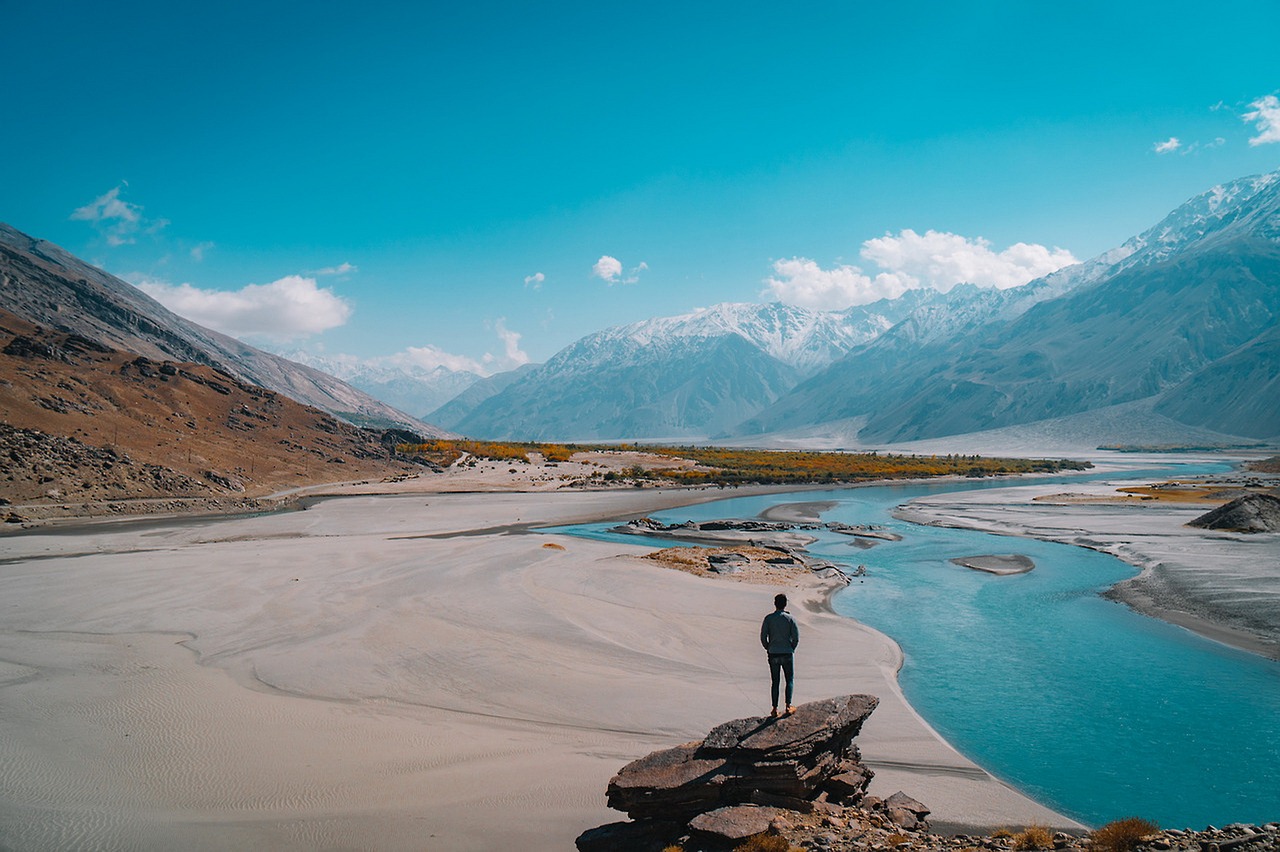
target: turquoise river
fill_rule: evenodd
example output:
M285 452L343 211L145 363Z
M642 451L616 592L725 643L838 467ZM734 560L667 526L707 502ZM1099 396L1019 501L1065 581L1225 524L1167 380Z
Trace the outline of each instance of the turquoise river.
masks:
M1126 816L1142 816L1169 828L1280 820L1280 663L1215 643L1102 598L1099 593L1137 571L1115 557L1068 545L912 524L892 518L891 509L918 496L1010 485L1007 480L878 486L735 498L653 514L664 522L753 517L773 505L801 500L835 502L821 520L882 525L904 537L866 551L854 548L846 536L821 531L809 552L837 563L868 565L868 574L834 596L834 609L890 635L906 656L899 682L912 705L954 746L995 775L1063 813L1093 826ZM952 557L1021 552L1036 561L1033 572L999 577L954 566ZM635 538L608 533L609 523L563 528L562 532L635 544ZM1143 479L1219 471L1219 466L1144 471ZM1096 474L1062 481L1103 478Z

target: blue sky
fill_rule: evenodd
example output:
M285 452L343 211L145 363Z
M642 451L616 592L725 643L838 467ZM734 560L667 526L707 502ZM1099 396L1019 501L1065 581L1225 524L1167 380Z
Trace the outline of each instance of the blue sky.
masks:
M961 275L997 287L1113 247L1214 183L1280 167L1280 3L1119 3L730 3L217 3L73 3L0 0L5 84L0 139L0 219L144 286L184 314L270 347L495 369L545 358L583 334L612 325L726 301L785 300L814 307L835 307L916 286L949 287Z

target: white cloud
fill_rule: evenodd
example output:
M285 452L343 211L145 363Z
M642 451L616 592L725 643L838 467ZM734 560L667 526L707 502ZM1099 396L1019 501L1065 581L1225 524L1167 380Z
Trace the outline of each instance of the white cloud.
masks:
M310 274L318 276L347 275L358 271L358 267L348 262L344 262L336 266L327 267L312 271Z
M813 260L797 257L773 262L774 276L765 281L773 298L788 304L818 310L837 310L857 304L866 304L882 298L895 298L913 286L899 276L882 273L872 278L855 266L843 265L828 270L823 269Z
M1154 151L1159 154L1171 153L1177 150L1181 145L1180 139L1171 136L1167 141L1154 144Z
M602 279L611 285L619 283L624 284L634 284L638 282L640 273L649 268L646 262L641 262L623 275L623 264L617 259L608 255L604 255L592 266L592 275Z
M885 298L895 298L910 289L928 287L945 293L961 282L1002 289L1018 286L1078 261L1068 250L1020 242L1000 252L992 251L990 242L982 238L971 239L955 234L929 230L922 235L908 228L897 234L864 241L860 255L883 270L870 276L857 266L842 265L826 270L813 260L798 257L773 262L774 276L766 279L767 295L789 304L824 310L840 309Z
M537 272L531 275L525 276L524 283L526 287L532 287L535 291L541 289L541 285L545 280L546 276L541 272Z
M328 289L318 287L315 279L291 274L266 285L250 284L237 291L219 291L202 289L187 283L177 285L137 276L130 278L140 289L174 312L205 326L236 337L255 337L281 341L318 333L343 325L354 311L351 305Z
M429 371L441 367L457 372L462 371L475 373L482 376L488 376L492 371L479 361L467 356L450 353L434 345L428 345L420 347L409 347L401 353L383 358L369 359L368 363L402 366L415 366Z
M123 183L89 203L73 211L69 218L73 220L87 221L104 236L109 245L118 246L135 242L137 233L156 233L170 223L164 219L148 220L144 218L142 206L120 199L121 190L128 184Z
M602 279L610 284L617 283L621 277L623 269L621 262L612 256L604 255L592 266L592 275Z
M206 252L214 248L214 242L205 241L197 244L190 249L190 256L197 262L202 262Z
M1250 138L1249 142L1250 146L1280 142L1280 100L1274 95L1268 95L1249 103L1254 111L1243 114L1242 119L1247 122L1254 122L1258 132L1257 136Z

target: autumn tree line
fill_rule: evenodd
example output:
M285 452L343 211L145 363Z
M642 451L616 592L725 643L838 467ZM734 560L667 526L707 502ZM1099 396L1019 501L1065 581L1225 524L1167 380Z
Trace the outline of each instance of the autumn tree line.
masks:
M625 451L692 461L697 466L675 469L632 465L620 472L613 472L610 478L664 480L682 484L740 484L833 483L946 476L978 477L1039 472L1049 473L1092 468L1090 461L1002 458L958 454L936 455L768 450L691 446L657 446L637 444L599 445L461 440L435 440L417 444L400 444L397 451L446 467L466 457L499 461L530 461L530 454L540 455L545 462L568 462L576 453Z

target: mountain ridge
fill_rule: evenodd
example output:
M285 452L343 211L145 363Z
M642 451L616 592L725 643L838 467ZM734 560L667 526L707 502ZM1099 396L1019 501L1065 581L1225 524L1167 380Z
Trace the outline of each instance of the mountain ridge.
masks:
M266 352L178 316L135 287L75 257L54 244L31 236L0 222L0 306L30 321L91 339L108 346L152 358L203 364L354 422L405 428L431 436L443 436L445 432L418 420L325 373Z
M1193 416L1190 404L1177 404L1178 384L1236 350L1252 351L1260 363L1235 369L1266 374L1280 370L1271 346L1247 347L1280 316L1280 173L1239 179L1201 193L1119 248L1025 286L1035 291L1055 276L1075 284L1011 317L994 312L955 336L910 334L910 320L844 357L735 430L736 435L764 434L864 416L859 439L872 444L925 440L1047 420L1148 397L1165 413L1186 417L1188 426L1212 425L1214 430L1244 437L1274 437L1277 433L1253 424L1274 423L1276 403L1259 394L1252 409L1209 419Z

